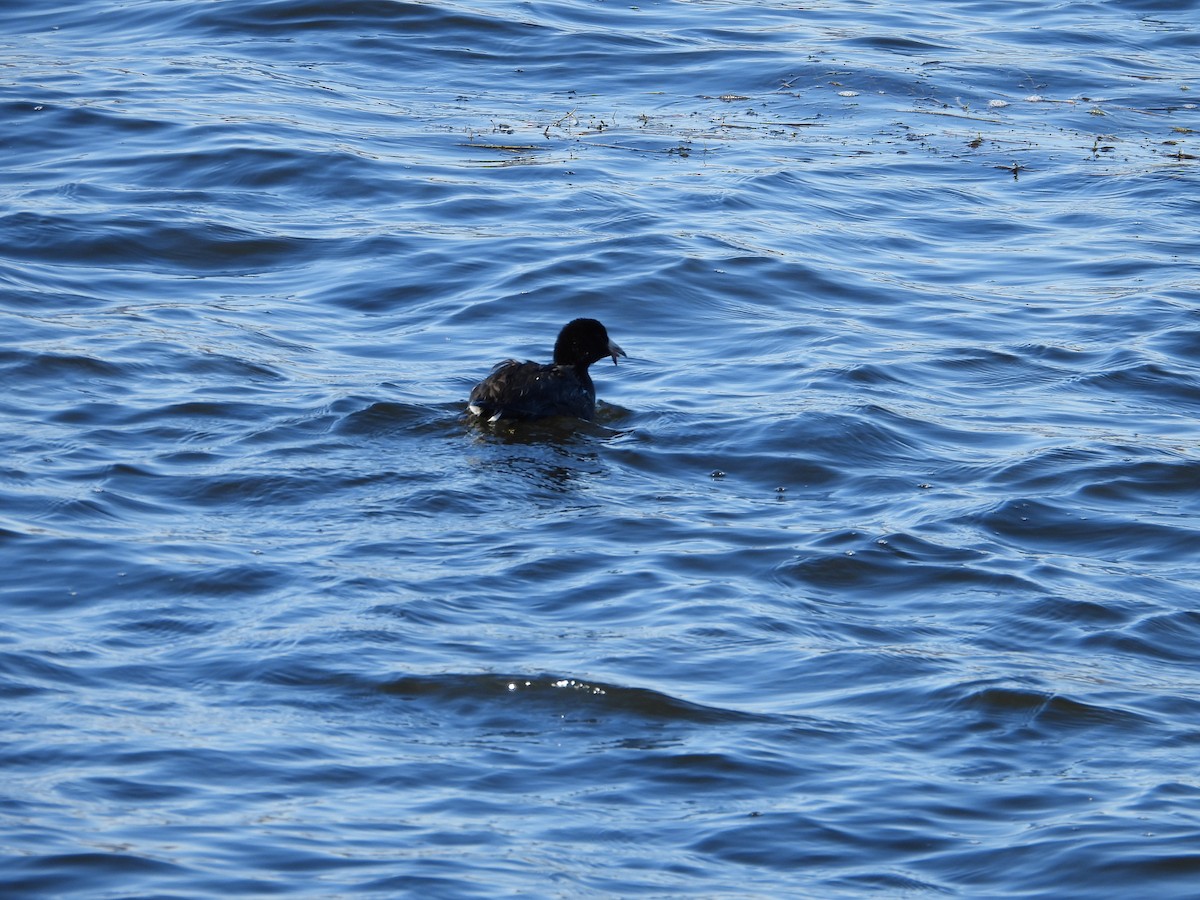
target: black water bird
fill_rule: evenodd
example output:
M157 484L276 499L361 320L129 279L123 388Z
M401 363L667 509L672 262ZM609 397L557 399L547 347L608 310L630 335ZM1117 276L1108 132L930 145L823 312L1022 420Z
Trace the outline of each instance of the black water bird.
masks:
M580 318L570 322L560 331L554 347L553 363L547 364L509 359L496 365L488 376L471 390L468 408L470 412L491 422L503 419L533 419L557 416L569 416L590 420L595 416L595 387L588 371L589 365L611 355L615 366L618 356L628 356L609 336L603 324L594 319Z

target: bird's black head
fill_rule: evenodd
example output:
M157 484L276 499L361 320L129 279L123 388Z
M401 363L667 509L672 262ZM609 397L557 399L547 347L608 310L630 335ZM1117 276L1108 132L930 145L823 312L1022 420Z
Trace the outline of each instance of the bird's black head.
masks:
M586 369L589 365L611 355L615 366L618 357L627 355L617 344L610 339L604 325L595 319L579 318L568 323L559 333L554 350L554 364L559 365L569 365Z

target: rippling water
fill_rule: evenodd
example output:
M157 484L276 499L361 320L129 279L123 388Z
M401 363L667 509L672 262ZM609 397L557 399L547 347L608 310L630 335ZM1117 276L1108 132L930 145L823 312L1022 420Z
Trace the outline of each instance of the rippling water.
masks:
M939 3L902 9L861 2L384 2L106 0L58 5L12 0L1 37L4 180L0 184L0 447L1 693L0 886L11 896L1008 896L1194 896L1200 884L1200 278L1198 274L1200 22L1194 2ZM502 357L547 358L557 327L578 314L599 317L632 358L596 368L600 421L489 430L466 421L469 387Z

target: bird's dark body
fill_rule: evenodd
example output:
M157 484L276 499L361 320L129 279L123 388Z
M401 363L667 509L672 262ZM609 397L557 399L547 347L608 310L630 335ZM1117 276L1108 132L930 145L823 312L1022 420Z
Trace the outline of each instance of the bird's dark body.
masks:
M609 355L616 364L617 357L627 355L609 337L603 325L594 319L576 319L564 326L555 344L553 363L547 364L509 359L495 366L490 374L471 390L468 409L474 414L492 422L504 419L533 419L553 417L572 417L589 420L595 417L595 387L588 371L590 364Z
M595 391L593 382L586 370L581 373L575 367L514 360L510 359L498 364L485 380L475 386L470 394L469 407L483 418L531 419L555 416L569 416L591 420L595 414Z

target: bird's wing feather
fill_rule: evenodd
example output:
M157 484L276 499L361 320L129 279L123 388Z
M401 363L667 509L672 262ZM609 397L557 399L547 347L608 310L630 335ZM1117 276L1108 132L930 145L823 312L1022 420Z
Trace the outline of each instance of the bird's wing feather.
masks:
M590 418L594 415L594 395L570 367L507 360L495 366L490 375L474 387L470 395L469 407L474 413L492 418L533 418L556 415Z

